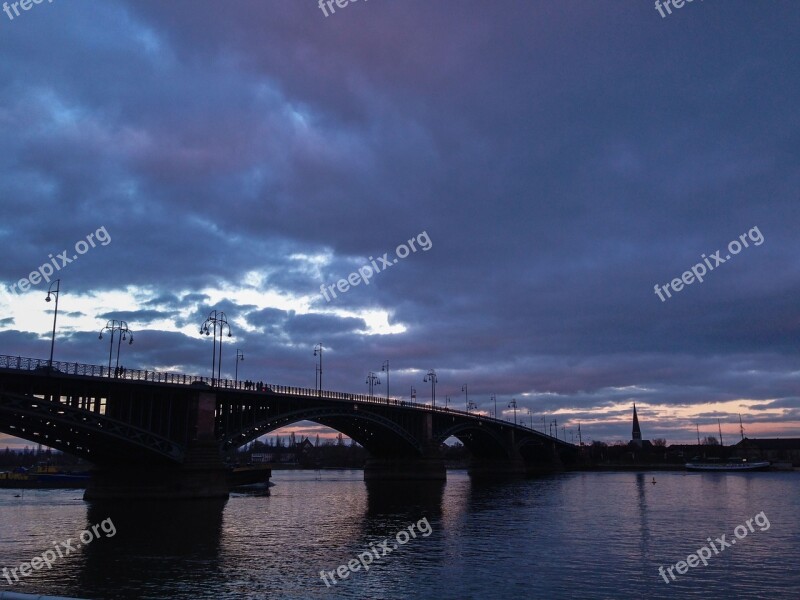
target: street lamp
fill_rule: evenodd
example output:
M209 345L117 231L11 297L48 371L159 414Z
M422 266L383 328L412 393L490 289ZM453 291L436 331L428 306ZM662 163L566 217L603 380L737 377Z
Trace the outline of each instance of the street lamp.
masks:
M422 381L426 383L430 381L432 389L432 407L435 407L435 386L438 380L435 370L430 369Z
M314 356L319 358L317 369L317 382L318 392L321 397L322 391L322 359L323 347L321 342L314 347Z
M449 405L451 401L449 396L446 396L445 407L447 411Z
M494 418L497 419L497 399L495 394L493 394L490 396L490 400L494 401Z
M120 320L109 320L101 330L98 339L103 339L103 331L109 330L111 334L108 366L109 376L111 373L111 364L115 334L119 334L117 338L117 352L115 374L119 374L119 361L121 341L129 340L129 345L133 344L133 333L129 328L127 322Z
M239 362L244 360L244 356L241 350L237 349L236 352L236 357L235 380L235 386L238 387L238 366Z
M367 376L366 383L369 387L369 393L370 397L374 397L373 391L375 385L380 385L380 380L375 372L370 371Z
M531 426L530 426L532 431L533 429L533 414L532 412L528 407L527 412L530 418Z
M468 390L468 386L469 385L466 384L462 385L462 390L465 394L465 405L466 410L467 414L469 411Z
M478 406L474 402L470 401L468 404L467 408L467 412L469 412L469 410L477 410Z
M411 385L410 394L410 401L412 404L415 403L416 397L416 389L412 386Z
M512 407L514 410L514 423L516 426L516 417L517 403L516 399L512 399L512 400L513 401L509 402L508 407Z
M390 400L389 391L389 360L387 359L382 363L381 371L386 373L386 378L387 386L386 388L387 392L386 397L388 405Z
M224 312L213 310L200 327L200 334L208 335L213 332L212 371L212 385L214 385L214 371L216 366L217 376L217 382L219 382L221 374L222 350L222 346L224 327L228 327L228 333L227 337L232 337L231 330ZM218 360L216 353L217 333L219 327L219 355Z
M46 299L46 303L51 301L51 294L55 296L55 305L53 325L51 342L51 346L49 364L50 370L52 370L52 366L53 358L57 316L59 295L60 295L60 278L51 283ZM52 288L55 284L55 289Z

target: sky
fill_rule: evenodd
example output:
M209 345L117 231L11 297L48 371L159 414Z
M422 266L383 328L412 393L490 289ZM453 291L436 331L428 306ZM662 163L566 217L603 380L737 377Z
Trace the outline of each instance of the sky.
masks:
M644 438L679 443L723 431L723 443L738 441L740 414L748 437L800 437L799 265L800 98L800 3L738 0L691 2L662 15L651 1L361 0L321 8L315 1L56 0L0 13L0 283L0 354L48 358L54 304L45 302L49 285L61 278L55 360L106 365L110 338L97 339L109 319L125 320L135 339L120 350L124 367L211 375L212 340L198 332L210 311L225 311L233 337L224 339L222 373L234 377L236 349L243 353L239 376L281 385L315 387L317 343L323 346L323 388L365 394L371 370L381 378L375 394L387 393L383 362L389 360L389 394L430 403L429 368L437 372L436 402L463 408L468 398L482 412L513 417L541 426L555 420L562 436L610 442L630 439L632 405L636 403ZM335 434L310 422L287 428L300 435ZM0 446L26 444L0 434Z

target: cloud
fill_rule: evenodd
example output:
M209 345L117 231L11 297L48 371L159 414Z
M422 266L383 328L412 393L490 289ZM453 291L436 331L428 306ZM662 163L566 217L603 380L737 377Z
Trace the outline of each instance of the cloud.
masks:
M440 372L441 393L455 396L466 381L482 408L491 411L490 394L519 401L538 415L562 410L568 421L599 414L594 434L628 436L627 412L633 401L651 407L666 437L693 438L691 416L722 414L737 422L733 401L768 416L767 431L786 433L797 388L797 344L800 322L791 299L800 292L796 208L800 177L796 157L797 44L789 6L759 7L737 0L719 28L720 8L693 10L691 28L666 27L650 5L624 8L570 3L499 6L468 0L457 10L439 3L367 3L325 18L315 4L185 1L111 0L91 9L59 2L2 26L0 78L0 236L6 252L0 279L7 287L102 226L112 239L62 268L57 358L103 363L97 333L109 319L128 320L136 340L124 353L126 367L176 368L205 373L209 343L196 332L211 310L223 310L230 320L235 346L246 353L245 373L286 385L314 385L313 344L327 347L326 387L361 391L366 373L390 359L394 394L407 396L430 367ZM46 356L52 319L41 284L22 297L10 292L0 298L0 345L4 354ZM328 304L318 291L426 230L434 244ZM663 303L653 291L756 225L764 234L764 245L750 247Z

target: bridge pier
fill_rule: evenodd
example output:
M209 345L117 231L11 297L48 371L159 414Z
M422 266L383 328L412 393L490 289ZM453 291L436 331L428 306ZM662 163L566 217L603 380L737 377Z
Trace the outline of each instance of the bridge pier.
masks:
M122 464L112 467L95 467L83 498L88 501L123 500L152 500L227 499L229 495L228 469L224 465L219 446L214 434L214 422L216 395L211 392L200 392L189 401L189 416L190 440L187 444L183 462L179 464Z
M446 469L439 445L433 439L433 425L432 414L423 416L421 435L423 441L421 455L415 456L393 457L383 457L371 456L367 459L364 470L364 481L397 481L412 480L435 481L446 481Z
M182 465L122 465L114 467L98 467L92 470L91 478L84 495L86 501L127 500L172 500L229 498L228 470L221 461L218 444L209 442L193 445L187 450L186 459Z

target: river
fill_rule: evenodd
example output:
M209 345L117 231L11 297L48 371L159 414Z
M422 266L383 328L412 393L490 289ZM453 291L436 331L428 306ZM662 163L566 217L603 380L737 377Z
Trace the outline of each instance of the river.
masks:
M7 568L13 584L0 577L0 590L95 599L352 598L387 599L580 598L800 598L800 473L566 473L543 478L489 484L472 482L464 471L449 471L447 484L366 485L361 471L275 471L270 495L233 494L227 502L117 505L88 505L75 490L25 490L0 490L0 568ZM41 556L49 559L16 583L10 570ZM698 566L673 566L703 548Z

